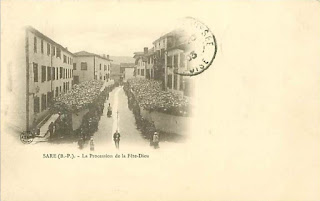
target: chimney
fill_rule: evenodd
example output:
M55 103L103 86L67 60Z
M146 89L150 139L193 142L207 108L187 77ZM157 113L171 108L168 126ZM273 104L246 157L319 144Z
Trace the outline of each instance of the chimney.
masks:
M109 60L109 55L107 55L107 59Z
M106 56L107 55L103 54L103 58L106 58Z
M147 54L148 52L148 47L144 47L144 54Z

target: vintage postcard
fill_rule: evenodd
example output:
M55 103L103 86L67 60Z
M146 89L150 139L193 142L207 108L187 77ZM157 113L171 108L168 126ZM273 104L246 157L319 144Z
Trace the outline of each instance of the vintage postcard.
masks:
M300 201L320 199L320 56L320 2L316 0L304 1L206 1L94 1L80 0L26 1L2 0L1 5L1 201L40 201L187 200Z

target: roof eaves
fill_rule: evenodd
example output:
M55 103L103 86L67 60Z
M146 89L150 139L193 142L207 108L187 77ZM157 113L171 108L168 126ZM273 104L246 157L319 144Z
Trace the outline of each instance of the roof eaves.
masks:
M31 26L27 26L26 29L27 30L47 40L51 43L52 43L56 46L57 46L61 49L67 52L73 56L76 56L64 47L58 43L54 41L50 38L39 31Z

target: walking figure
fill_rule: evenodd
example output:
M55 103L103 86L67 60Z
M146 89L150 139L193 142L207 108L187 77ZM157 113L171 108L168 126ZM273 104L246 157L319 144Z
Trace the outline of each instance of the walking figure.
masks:
M108 111L107 112L107 116L110 117L112 116L112 108L109 102L109 105L107 109Z
M159 136L157 132L154 132L153 139L153 144L155 149L159 148Z
M90 143L90 151L94 151L94 143L93 136L91 136Z
M120 134L117 129L116 131L113 136L113 137L115 144L116 148L119 149L120 135Z

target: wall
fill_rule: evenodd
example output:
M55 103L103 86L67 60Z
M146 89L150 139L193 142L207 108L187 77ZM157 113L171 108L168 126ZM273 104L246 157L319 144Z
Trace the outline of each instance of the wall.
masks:
M74 76L79 76L79 82L85 82L83 81L93 80L94 78L94 58L90 56L80 56L82 57L76 56L75 59L76 68L74 71ZM86 62L87 64L87 70L81 70L81 62Z
M125 73L124 78L126 80L127 80L131 78L134 78L134 70L136 69L132 68L125 68L124 75Z
M97 80L107 80L110 76L110 61L109 61L105 59L103 59L99 57L95 57L95 73L97 76ZM106 66L106 71L104 67L104 66ZM100 70L100 66L101 64L101 68Z
M28 95L29 103L29 126L31 127L34 122L38 122L42 120L49 112L48 97L48 92L53 92L52 98L53 98L62 93L64 93L64 83L68 84L68 92L72 87L72 65L73 55L56 45L51 43L45 39L40 37L32 32L28 31L28 38L29 44L28 48L29 54L28 53L29 61L29 97ZM34 113L34 100L37 96L39 98L40 112L38 113ZM34 71L33 65L35 62L38 66L38 82L34 82ZM48 67L55 67L55 76L53 79L53 68L51 68L51 79L48 80ZM44 82L42 82L42 66L46 66L46 78ZM46 95L47 108L43 110L44 105L42 103L42 94ZM34 52L34 37L38 38L37 39L37 52ZM57 57L57 48L61 49L61 58ZM71 59L67 63L63 62L64 56ZM61 68L59 67L63 67L64 75L61 79L60 74ZM50 45L50 52L48 56L47 50L47 46L48 42ZM41 51L41 40L43 40L43 54ZM52 46L56 49L53 52ZM55 92L58 87L58 93Z
M74 76L79 76L79 82L94 80L96 74L96 80L108 80L106 79L110 77L110 70L111 62L105 59L103 59L97 56L76 56L75 61L76 65L76 69L74 72ZM87 70L81 70L81 62L87 62ZM104 67L104 66L106 66L106 71ZM101 71L100 68L100 63L101 65Z
M154 111L152 112L147 111L140 107L140 110L142 117L150 121L153 121L157 130L163 131L168 133L172 133L182 135L187 135L189 134L189 130L190 124L192 121L192 117L189 117L175 116L167 114Z
M154 50L168 49L167 48L167 37L159 39L157 39L154 43Z
M136 66L137 71L136 76L138 78L145 78L146 76L146 62L143 62L141 57L140 59L139 57L138 62L138 64ZM140 75L142 74L141 71L144 70L144 75Z
M120 66L121 65L112 63L110 69L110 78L114 80L115 82L119 82L120 80Z

